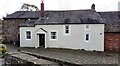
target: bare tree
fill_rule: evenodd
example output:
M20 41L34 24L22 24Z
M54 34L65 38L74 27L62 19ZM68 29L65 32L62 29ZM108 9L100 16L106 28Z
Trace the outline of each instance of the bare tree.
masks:
M21 8L20 10L23 11L38 11L39 10L37 6L30 4L24 3Z

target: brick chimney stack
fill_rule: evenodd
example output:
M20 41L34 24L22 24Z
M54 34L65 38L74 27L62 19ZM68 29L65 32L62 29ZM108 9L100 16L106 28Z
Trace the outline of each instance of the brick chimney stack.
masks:
M44 17L44 5L43 0L42 0L41 7L41 17Z
M91 7L91 9L94 9L95 11L95 4L93 3Z

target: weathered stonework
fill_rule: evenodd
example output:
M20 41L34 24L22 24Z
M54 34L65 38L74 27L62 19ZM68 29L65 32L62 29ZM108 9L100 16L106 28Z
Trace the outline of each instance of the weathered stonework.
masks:
M7 19L3 21L3 30L2 28L3 34L3 38L5 43L16 43L18 41L19 27L18 28L19 23L24 22L26 20L24 19Z
M105 33L105 45L104 43L105 47L105 51L109 51L116 52L120 51L120 33Z

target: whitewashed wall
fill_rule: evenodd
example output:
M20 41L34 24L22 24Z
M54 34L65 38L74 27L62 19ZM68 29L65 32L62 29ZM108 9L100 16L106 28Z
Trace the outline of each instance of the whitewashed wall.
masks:
M34 27L20 27L20 47L35 47L35 38L34 35L35 37L34 31ZM26 39L26 31L31 31L32 34L31 39L31 40Z
M75 25L70 25L70 35L65 35L64 30L64 26L66 25L36 25L34 29L34 27L22 27L20 28L21 40L21 47L27 46L30 47L39 47L39 43L37 33L44 33L46 35L46 39L44 40L46 40L45 44L46 48L63 48L78 49L83 49L91 51L94 50L100 51L104 51L104 24L90 24L90 27L87 31L86 26L86 24L73 24ZM24 39L25 35L24 35L26 30L28 30L28 29L32 31L32 40L31 40L28 42L29 41ZM58 35L57 38L58 36L57 40L51 40L50 37L50 32L53 31L57 31ZM90 35L90 41L88 42L85 41L85 37L86 33L89 33ZM47 33L43 31L40 29L38 28L42 28L47 31ZM99 34L102 33L102 35Z

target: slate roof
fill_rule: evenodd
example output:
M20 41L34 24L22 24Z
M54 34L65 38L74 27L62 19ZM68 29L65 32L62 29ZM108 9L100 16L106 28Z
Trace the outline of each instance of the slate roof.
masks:
M43 18L40 17L40 11L18 11L14 13L9 15L6 17L3 18L8 19L19 19L24 18L29 19L33 18L31 19L38 19L36 20L28 20L25 22L20 24L19 26L28 27L32 27L36 25L34 24L39 24L43 25L46 24L44 25L49 24L99 24L104 23L105 25L105 32L120 32L120 18L117 16L120 16L120 12L119 11L107 12L97 12L91 9L87 10L74 10L58 11L45 11L45 17Z
M77 24L88 23L90 24L93 23L91 24L96 23L104 23L104 22L101 18L101 17L98 13L93 10L73 10L71 11L47 11L45 12L45 16L42 20L42 18L40 18L34 23L37 24Z
M3 18L4 19L26 19L30 18L37 19L40 17L40 11L17 11L14 13L10 14Z
M118 11L114 11L112 12L98 12L101 16L102 18L105 22L105 32L120 32L120 17L119 19L120 12Z
M27 20L26 22L18 24L20 25L18 26L27 27L34 27L36 25L34 24L36 20Z

